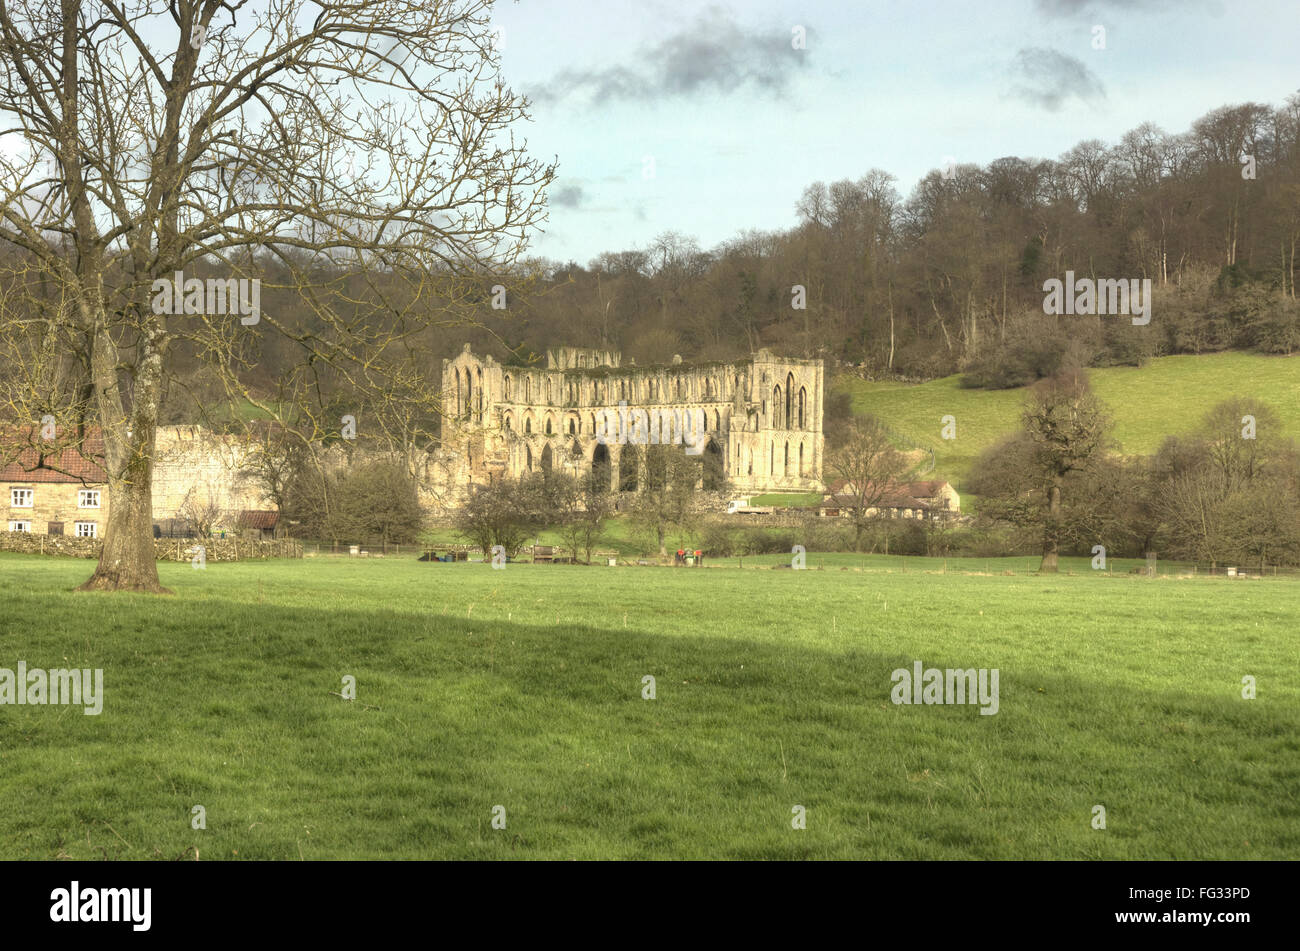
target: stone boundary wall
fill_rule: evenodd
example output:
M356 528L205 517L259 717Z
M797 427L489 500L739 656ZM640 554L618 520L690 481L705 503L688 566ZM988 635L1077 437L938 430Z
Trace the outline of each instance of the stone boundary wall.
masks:
M807 514L778 510L770 514L756 514L742 513L724 514L717 519L718 524L735 527L751 528L756 527L769 527L796 528L811 525L838 524L836 519L817 516L815 512Z
M194 556L196 546L203 545L207 562L223 562L277 558L302 558L302 544L293 540L261 540L226 538L210 538L205 540L193 539L154 539L155 555L158 561L190 561ZM102 541L98 539L16 532L0 532L0 551L36 554L58 555L82 558L98 558Z

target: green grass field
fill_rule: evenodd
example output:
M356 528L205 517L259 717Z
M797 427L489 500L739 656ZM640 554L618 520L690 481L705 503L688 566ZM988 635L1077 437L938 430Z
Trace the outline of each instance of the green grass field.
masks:
M1276 408L1290 437L1300 438L1300 358L1274 357L1232 352L1197 356L1174 356L1155 359L1143 367L1106 368L1089 371L1093 388L1110 409L1115 425L1112 433L1125 453L1149 453L1155 451L1166 436L1192 431L1214 404L1233 396L1254 397ZM1017 430L1025 389L992 391L961 389L958 375L919 384L865 381L845 377L836 383L849 391L855 412L878 414L909 443L936 450L935 477L949 479L959 489L978 453ZM941 439L941 417L955 416L957 439Z
M853 558L818 570L606 568L421 564L405 558L159 566L172 598L72 593L92 568L88 561L0 554L0 667L103 667L106 699L99 717L68 706L0 706L0 858L221 859L422 858L1300 858L1299 583L1293 580L1155 579L1092 572L1072 561L1073 575L968 573L922 560ZM905 706L890 703L891 671L919 660L932 667L998 668L1000 712L983 717L974 706ZM356 678L356 701L338 698L345 674ZM192 806L206 808L207 830L191 829ZM791 829L792 807L806 807L806 830ZM1241 698L1245 675L1257 678L1258 699ZM1093 806L1106 807L1106 830L1091 828ZM656 699L641 699L644 676L656 677ZM493 807L505 807L506 829L492 829Z

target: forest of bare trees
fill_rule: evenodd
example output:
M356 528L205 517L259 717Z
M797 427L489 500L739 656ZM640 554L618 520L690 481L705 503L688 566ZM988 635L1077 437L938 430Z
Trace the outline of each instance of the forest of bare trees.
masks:
M1145 123L1111 143L1085 140L1055 160L1012 157L930 172L904 200L889 172L870 168L858 180L810 184L797 202L798 225L782 232L748 232L707 251L683 234L664 233L648 247L604 253L588 264L532 262L545 279L545 292L525 302L527 324L499 323L506 342L535 350L576 339L621 348L642 363L671 358L726 359L763 345L791 355L828 357L865 367L867 372L925 378L966 370L971 386L1014 386L1050 375L1063 365L1135 364L1152 355L1241 348L1288 354L1300 345L1296 290L1300 224L1300 92L1276 108L1252 102L1215 109L1178 134ZM1070 269L1082 276L1152 280L1154 321L1147 327L1083 317L1044 316L1043 281ZM794 285L806 288L807 308L792 307Z

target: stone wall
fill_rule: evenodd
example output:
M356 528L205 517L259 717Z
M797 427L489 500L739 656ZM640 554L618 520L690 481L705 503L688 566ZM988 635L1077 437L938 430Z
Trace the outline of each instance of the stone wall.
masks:
M216 434L197 426L159 426L155 459L152 504L152 514L155 521L181 517L187 498L199 505L215 504L223 514L217 521L216 528L233 530L239 511L272 508L254 479L241 473L252 447L238 436Z
M207 562L223 562L277 558L302 558L302 547L299 542L288 540L264 541L228 538L224 539L212 538L206 540L158 539L154 541L156 560L161 561L192 561L197 545L203 545ZM58 555L90 559L99 557L102 539L48 536L40 534L17 532L0 532L0 551L36 554Z

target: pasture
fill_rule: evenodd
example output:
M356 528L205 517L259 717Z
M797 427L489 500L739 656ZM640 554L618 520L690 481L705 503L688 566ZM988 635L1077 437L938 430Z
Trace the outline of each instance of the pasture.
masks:
M1253 397L1275 408L1289 438L1300 438L1300 420L1295 411L1300 402L1300 366L1296 358L1231 352L1194 356L1184 355L1155 358L1142 367L1108 367L1088 371L1094 391L1105 402L1114 422L1113 436L1121 451L1128 454L1154 454L1166 436L1190 433L1214 405L1233 396ZM978 454L1019 429L1019 417L1026 395L1026 389L991 390L961 389L957 375L918 384L840 377L835 384L850 393L855 413L877 413L910 444L934 449L936 462L932 478L949 479L960 492ZM956 418L956 440L941 439L941 418L947 414Z
M1300 584L1291 579L1155 578L1089 571L1083 559L1059 577L1004 573L997 563L888 558L808 555L809 571L723 566L695 569L418 563L410 558L158 566L171 598L74 593L91 562L0 554L0 668L103 668L105 699L98 717L69 706L0 706L0 859L329 859L333 858L1146 859L1300 858L1300 643ZM999 712L988 717L973 706L891 704L892 669L926 666L1000 670ZM1242 699L1242 677L1256 678L1258 698ZM355 677L356 700L339 698L345 676ZM207 829L191 828L193 806L204 806ZM1091 827L1095 805L1106 807L1106 830ZM806 829L791 828L793 807L806 809ZM492 828L493 807L504 806L505 829ZM655 677L655 699L642 699L645 676Z

